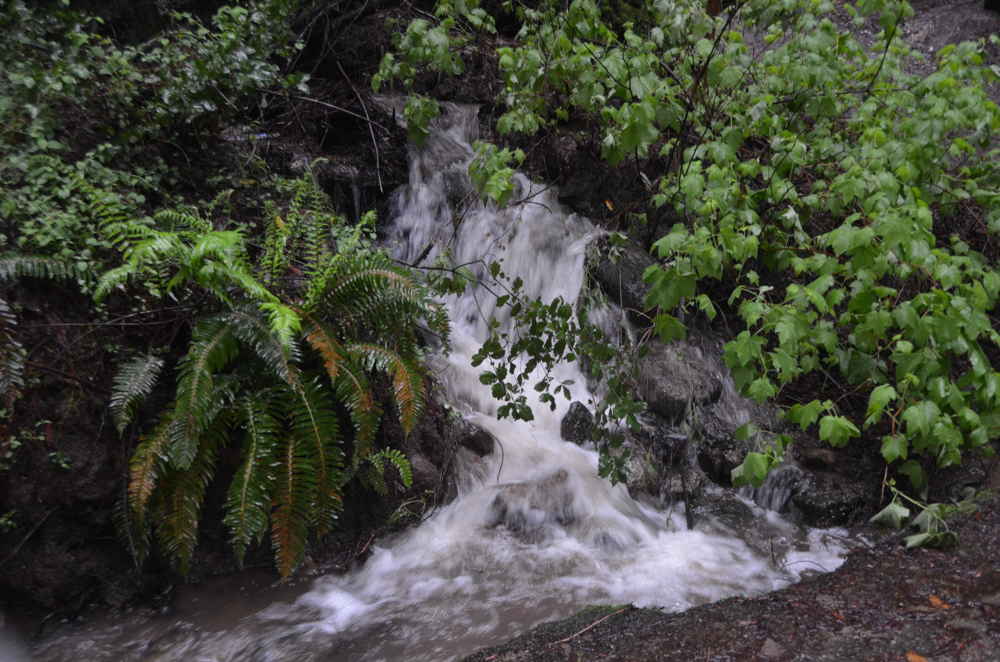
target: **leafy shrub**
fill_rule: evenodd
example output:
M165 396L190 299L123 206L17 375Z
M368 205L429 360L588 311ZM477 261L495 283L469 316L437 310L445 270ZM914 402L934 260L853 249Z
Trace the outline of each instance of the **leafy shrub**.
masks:
M564 122L573 110L599 121L603 157L612 166L632 159L650 184L644 204L669 210L682 220L654 239L653 251L660 261L646 272L646 308L658 311L652 322L663 341L685 334L677 309L715 316L722 305L737 311L741 325L725 348L725 359L741 391L759 401L778 396L784 387L810 374L827 376L837 397L818 398L789 407L785 417L805 429L818 422L820 438L840 447L869 427L880 432L883 456L919 488L928 480L920 458L940 468L960 461L963 449L991 452L987 442L997 437L1000 376L988 358L1000 341L990 316L1000 292L994 236L1000 227L1000 155L994 146L1000 115L983 88L999 74L984 65L984 43L964 43L938 52L936 71L922 77L908 73L906 63L922 59L901 40L901 24L913 11L905 0L863 0L848 9L858 26L875 17L881 30L870 48L831 21L834 4L822 1L770 0L741 4L717 19L706 15L701 2L650 0L645 5L650 20L645 34L609 29L593 0L564 2L511 3L522 25L517 44L497 50L505 82L498 131L529 133ZM782 448L752 454L733 478L759 485L789 440L781 439ZM427 49L411 39L399 42L409 67L422 61L447 71L456 53ZM481 182L504 177L497 149L484 146L476 163ZM840 400L858 395L868 399L864 420L846 411ZM387 59L376 82L413 74ZM743 40L754 30L769 46L756 57ZM719 300L714 282L729 283L730 297ZM972 219L974 230L962 230L958 217Z

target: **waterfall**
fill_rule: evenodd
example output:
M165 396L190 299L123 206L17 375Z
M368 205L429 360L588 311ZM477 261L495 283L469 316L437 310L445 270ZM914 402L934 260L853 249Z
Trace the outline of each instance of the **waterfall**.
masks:
M739 503L726 517L701 517L695 530L687 530L683 507L664 510L632 499L625 487L598 477L598 452L560 439L559 424L570 403L561 397L556 411L534 402L532 423L496 419L498 405L470 363L496 316L503 330L512 331L507 310L496 310L487 264L499 259L507 276L521 278L525 297L576 302L584 283L584 248L602 232L589 221L559 205L555 188L515 174L513 198L503 210L484 205L471 193L467 170L477 133L476 108L442 104L444 111L423 148L412 148L410 183L395 194L393 224L386 242L401 262L431 265L445 249L453 265L466 265L484 282L445 299L454 328L449 356L434 351L428 359L451 405L466 419L490 433L496 441L496 451L459 483L458 498L414 527L378 544L363 567L346 575L319 577L294 602L272 604L215 633L204 623L173 624L178 640L159 660L302 660L443 662L508 639L543 621L565 617L590 604L623 604L677 610L731 596L762 594L796 581L804 571L836 568L845 550L845 531L806 531L715 487L714 492ZM557 366L559 380L572 380L572 399L586 404L594 398L577 363ZM621 330L622 312L612 307L599 316L608 333ZM134 657L95 657L90 659L143 659L141 646Z

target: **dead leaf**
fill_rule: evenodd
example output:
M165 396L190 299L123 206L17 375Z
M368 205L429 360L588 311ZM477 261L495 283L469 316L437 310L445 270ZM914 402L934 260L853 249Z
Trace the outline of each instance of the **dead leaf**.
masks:
M911 651L906 654L907 662L928 662L927 658L924 657L916 653Z
M929 599L931 603L935 608L948 610L950 607L937 597L933 595L929 595Z

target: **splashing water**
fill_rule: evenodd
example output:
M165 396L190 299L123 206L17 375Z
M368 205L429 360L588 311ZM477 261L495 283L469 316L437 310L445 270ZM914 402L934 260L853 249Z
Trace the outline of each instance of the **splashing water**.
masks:
M509 314L494 309L496 297L483 285L445 299L453 323L452 354L431 356L430 362L454 408L495 437L498 448L458 482L459 497L415 528L384 542L361 569L345 576L317 578L292 602L268 588L229 590L228 596L254 595L257 603L284 599L265 608L251 607L228 619L181 610L164 617L137 616L90 628L85 635L61 634L34 648L38 659L62 659L70 649L96 660L231 660L444 661L510 638L542 621L565 617L588 604L622 604L678 610L735 595L761 594L797 581L805 571L834 570L851 542L844 531L805 530L759 508L744 508L749 517L705 519L688 531L681 511L664 511L634 501L625 489L597 477L598 453L561 440L558 426L569 405L564 400L554 412L535 402L533 423L496 421L497 404L470 364L494 317L509 331ZM397 192L390 242L398 260L430 264L446 246L455 265L466 265L485 281L489 262L501 259L506 275L521 277L525 296L576 302L583 284L585 247L601 232L586 219L563 210L554 190L515 174L513 200L503 211L484 207L470 191L467 169L476 135L476 108L446 105L423 149L413 149L410 184ZM587 403L592 398L577 364L558 366L556 378L573 381L572 399ZM621 327L621 311L611 307L602 317L606 331ZM198 592L206 600L233 600L210 587Z

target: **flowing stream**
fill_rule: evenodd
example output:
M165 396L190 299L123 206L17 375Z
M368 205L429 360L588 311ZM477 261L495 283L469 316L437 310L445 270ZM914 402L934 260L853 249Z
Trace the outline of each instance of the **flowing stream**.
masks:
M456 659L486 645L500 643L543 621L565 617L590 604L623 604L677 610L735 595L762 594L799 580L804 572L834 569L853 541L844 530L808 530L749 503L743 515L702 519L689 531L681 508L665 509L633 500L623 485L614 487L597 476L598 453L560 439L559 424L569 405L562 396L555 412L536 404L532 424L496 420L497 404L471 364L471 356L482 344L494 315L495 296L481 286L446 300L454 329L451 355L433 354L429 360L453 408L496 438L496 451L482 460L468 461L454 501L408 531L379 543L362 568L343 576L303 576L282 587L269 575L243 573L184 588L164 613L86 613L82 623L57 626L27 648L28 659L49 660L361 661L396 660L437 662ZM486 209L470 194L466 171L477 134L476 108L444 105L445 112L422 150L413 150L410 184L396 193L395 220L389 241L399 260L429 264L447 246L454 264L467 264L478 276L486 276L486 264L500 258L506 274L522 278L525 295L576 301L583 285L585 247L601 232L589 221L560 207L554 189L515 174L515 196L504 211ZM576 364L558 366L558 378L573 380L572 399L586 403L593 398ZM609 306L600 321L610 331L623 328L621 311ZM510 323L507 314L497 312L502 328ZM711 487L714 496L738 497Z

